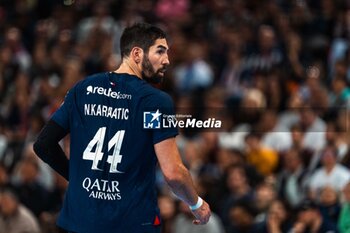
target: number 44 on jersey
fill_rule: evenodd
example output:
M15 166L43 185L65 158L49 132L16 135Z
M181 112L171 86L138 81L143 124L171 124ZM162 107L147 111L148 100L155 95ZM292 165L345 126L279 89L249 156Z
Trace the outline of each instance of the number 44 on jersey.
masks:
M104 155L102 151L105 138L106 131L106 127L100 127L93 138L88 144L83 154L83 160L89 160L93 161L91 169L94 170L103 170L98 168L98 164L102 159ZM110 151L114 146L113 153L108 155L107 161L110 165L109 173L124 173L116 168L120 162L121 164L122 156L120 153L121 148L125 132L125 130L118 130L115 134L108 142L108 151ZM95 151L92 151L94 147L95 147Z

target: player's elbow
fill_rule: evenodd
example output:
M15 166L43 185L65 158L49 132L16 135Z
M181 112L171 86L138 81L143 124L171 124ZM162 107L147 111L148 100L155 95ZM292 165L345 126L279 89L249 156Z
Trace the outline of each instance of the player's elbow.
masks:
M172 184L177 184L181 183L183 179L183 175L177 174L167 174L169 175L165 175L165 179L167 182L167 183L171 185Z
M46 162L48 158L47 158L46 154L47 148L46 149L47 143L45 143L45 141L39 138L34 142L33 147L33 149L37 156L41 159Z
M42 152L42 146L43 146L40 140L37 139L34 143L33 145L33 149L35 153L39 156L40 152L41 150Z
M170 186L179 184L183 183L186 178L189 174L188 170L182 165L178 165L173 167L172 168L165 171L163 171L163 176L164 174L165 179Z

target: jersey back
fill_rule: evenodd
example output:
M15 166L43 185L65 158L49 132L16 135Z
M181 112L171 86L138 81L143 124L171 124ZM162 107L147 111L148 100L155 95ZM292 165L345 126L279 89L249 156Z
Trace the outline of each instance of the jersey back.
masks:
M159 231L158 220L159 213L155 188L155 176L157 160L153 145L171 137L175 137L178 133L175 127L161 128L162 115L174 116L174 109L172 100L169 95L153 87L143 80L131 75L108 72L91 76L76 84L68 93L64 102L51 118L70 133L69 183L64 202L58 221L58 225L72 232L97 233L119 232L150 233Z

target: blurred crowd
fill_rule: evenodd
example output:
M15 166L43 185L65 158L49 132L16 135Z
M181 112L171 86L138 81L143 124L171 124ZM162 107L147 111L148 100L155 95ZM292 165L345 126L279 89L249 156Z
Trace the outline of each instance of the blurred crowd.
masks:
M140 21L157 24L169 34L171 65L160 88L172 95L177 109L197 117L218 117L224 122L222 130L196 131L192 129L181 129L177 141L184 162L192 174L199 193L211 206L214 215L206 226L194 226L188 207L177 200L167 187L159 170L157 178L163 233L213 233L350 232L350 86L350 0L148 0L0 0L0 233L32 232L53 233L62 231L55 226L55 220L61 205L67 182L36 157L32 149L32 144L43 125L62 102L67 91L77 82L94 73L115 70L120 62L119 39L124 27ZM61 143L69 155L69 137Z

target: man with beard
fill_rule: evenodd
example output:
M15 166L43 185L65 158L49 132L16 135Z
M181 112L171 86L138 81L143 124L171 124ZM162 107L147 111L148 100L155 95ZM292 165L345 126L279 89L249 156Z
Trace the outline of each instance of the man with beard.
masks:
M175 115L172 100L166 93L152 87L146 80L156 81L162 79L169 63L168 54L168 46L165 33L157 27L142 23L125 29L120 40L122 63L116 71L93 75L78 83L68 92L63 103L43 129L34 145L34 149L38 156L69 181L64 203L58 221L58 225L70 232L79 233L130 233L159 233L161 229L155 189L155 179L156 165L158 161L166 180L174 193L188 205L195 217L193 224L206 224L210 216L210 206L198 196L189 173L182 162L174 139L178 132L175 127L161 127L162 115ZM68 159L58 142L70 133L70 154Z

